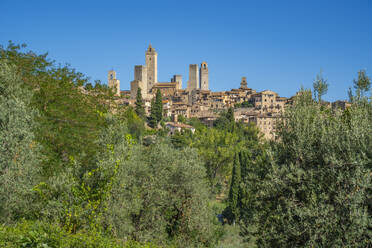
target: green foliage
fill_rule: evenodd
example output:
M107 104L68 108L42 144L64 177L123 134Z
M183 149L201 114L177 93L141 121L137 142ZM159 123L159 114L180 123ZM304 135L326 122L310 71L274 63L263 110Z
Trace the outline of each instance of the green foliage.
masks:
M75 233L81 230L85 230L104 231L102 224L104 220L103 216L107 210L108 200L121 160L128 159L129 155L128 149L134 141L128 133L127 126L116 118L109 114L105 116L107 127L103 129L97 142L97 146L100 147L100 151L92 161L96 161L87 167L74 157L70 157L70 165L57 172L46 181L36 186L34 190L39 193L39 201L44 203L39 212L40 218L62 224L68 232Z
M241 147L241 143L238 142L239 138L235 133L227 132L223 130L212 128L214 129L207 129L202 132L198 132L195 136L192 146L198 149L198 153L203 160L207 173L207 177L214 191L220 192L225 181L230 174L232 169L232 162L235 154L239 149Z
M143 135L145 131L144 120L138 116L133 108L129 106L125 109L121 111L119 111L116 115L121 121L121 122L125 123L128 129L129 134L131 134L133 138L137 139L135 140L140 140Z
M17 247L42 247L46 248L50 247L61 248L136 248L156 248L157 246L150 244L143 244L133 241L129 241L125 242L111 238L95 232L80 232L73 234L67 232L57 225L54 225L41 222L21 222L13 226L0 226L0 247L16 248Z
M190 149L176 150L164 144L158 144L147 146L134 146L131 155L131 159L119 166L118 175L113 187L108 207L110 211L106 212L106 225L111 226L113 233L119 237L130 237L140 242L152 241L161 245L170 243L177 246L188 247L202 245L209 246L214 244L212 218L208 205L208 191L204 182L205 172L194 151Z
M218 245L219 248L250 248L257 247L254 245L254 241L250 242L251 243L244 242L244 240L240 235L240 227L237 225L224 225L221 240Z
M158 90L156 94L156 95L155 99L152 99L151 104L150 115L149 119L149 123L150 127L155 128L157 127L158 123L162 120L163 116L163 109L162 98L160 90Z
M179 115L178 118L178 122L185 123L186 123L187 120L185 119L187 118L182 115Z
M157 123L156 110L155 99L152 99L151 102L150 115L148 119L148 123L150 127L155 128L157 127L158 121Z
M135 106L135 111L138 116L143 119L145 118L145 114L144 103L142 97L141 89L142 88L138 87L136 99Z
M247 101L245 101L241 103L236 103L234 106L234 108L250 108L255 106L251 103Z
M239 156L240 155L236 154L234 160L233 165L232 176L229 194L228 200L229 204L229 208L231 212L232 216L231 215L231 219L235 224L235 221L239 219L239 196L241 180L241 169L240 165Z
M259 132L255 124L235 123L233 109L230 109L227 113L222 113L220 118L217 119L215 128L208 128L197 119L190 119L188 123L196 128L196 132L193 134L187 131L176 133L171 137L171 142L175 148L191 147L196 148L205 167L207 172L207 177L214 193L223 193L224 190L231 175L232 167L232 163L234 158L234 154L244 149L248 149L252 148L261 142L259 136Z
M190 146L192 141L192 134L190 130L185 130L181 132L176 131L171 137L171 142L174 147L180 149L180 148L184 148Z
M366 75L366 71L364 70L360 70L358 73L358 79L356 79L352 82L354 83L354 88L356 92L356 98L355 100L357 101L361 100L370 89L371 85L371 79ZM351 101L353 101L353 96L351 88L349 88L349 92L348 92L350 100Z
M316 77L315 81L313 83L314 93L314 97L318 100L319 104L321 101L321 97L327 93L328 89L328 85L327 80L323 78L322 73L322 71L320 71L320 72Z
M163 116L163 107L161 91L158 89L156 94L155 105L155 114L157 122L160 122L162 120Z
M252 211L247 208L253 207L252 219L244 218L244 229L247 235L250 227L257 239L257 245L265 247L368 247L371 243L371 201L369 196L371 192L372 138L372 103L354 104L349 110L333 112L312 101L311 96L305 93L299 95L294 105L286 110L285 117L278 129L279 141L273 144L272 152L268 154L269 160L262 164L267 174L263 177L257 174L260 179L254 186L259 189L251 204L244 207L247 212Z
M36 196L32 191L32 187L36 184L39 179L40 167L40 156L39 154L40 148L35 139L33 132L35 125L34 119L37 113L29 106L31 100L32 94L25 86L14 66L11 66L0 60L0 221L3 223L11 223L22 217L33 217L33 209L36 207L34 201Z
M85 164L89 164L98 148L95 143L101 128L104 124L104 119L102 114L115 105L112 99L113 94L109 89L102 87L97 83L94 89L84 92L82 87L87 83L87 78L81 73L77 72L68 66L55 66L53 61L47 60L47 54L37 55L31 51L24 51L25 45L19 46L9 43L7 48L0 47L0 60L4 61L9 64L15 65L18 72L25 84L34 92L33 97L31 102L31 106L39 111L39 115L37 119L38 125L34 131L37 140L43 147L42 153L46 156L42 163L45 175L48 176L57 170L69 164L69 156L80 157Z
M217 118L213 124L216 128L227 131L232 132L234 131L235 125L234 110L233 108L229 108L228 111L224 112L221 113L219 118Z

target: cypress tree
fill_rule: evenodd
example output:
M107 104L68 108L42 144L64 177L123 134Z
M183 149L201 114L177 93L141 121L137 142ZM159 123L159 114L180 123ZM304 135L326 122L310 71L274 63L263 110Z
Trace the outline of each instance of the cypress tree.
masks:
M151 104L150 115L148 119L148 123L150 127L154 128L156 127L158 122L157 123L156 112L156 106L155 101L156 100L152 99Z
M239 159L239 155L237 154L236 153L233 163L232 179L230 188L228 202L229 200L229 206L231 211L233 223L234 222L239 218L239 195L241 179L241 171Z
M156 95L155 104L155 115L157 123L161 121L163 116L163 110L162 97L161 92L158 88Z
M143 119L145 116L145 112L144 105L142 97L141 88L139 87L137 91L137 93L135 105L135 111L138 116Z
M234 111L232 107L230 107L227 112L226 114L226 118L232 123L235 122L234 113Z

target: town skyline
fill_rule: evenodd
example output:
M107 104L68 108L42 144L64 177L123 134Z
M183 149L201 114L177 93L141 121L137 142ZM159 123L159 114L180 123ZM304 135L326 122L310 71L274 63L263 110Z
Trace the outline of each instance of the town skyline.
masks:
M83 2L49 3L19 1L17 2L5 0L2 4L7 11L0 18L0 44L6 47L8 40L18 43L26 43L29 49L42 53L49 52L49 57L63 63L68 63L79 71L90 77L91 81L98 80L107 84L107 71L114 69L117 73L117 78L121 80L121 90L128 90L133 79L133 66L143 64L144 60L141 55L150 42L159 52L159 81L167 81L174 74L182 74L185 82L188 78L188 65L206 61L209 66L210 87L211 91L223 91L238 87L242 76L247 77L248 86L261 91L269 89L287 97L293 96L301 87L312 88L313 81L321 69L329 84L328 92L323 98L328 101L343 100L347 99L347 89L351 86L359 70L364 69L371 76L372 60L372 33L368 32L372 19L369 13L372 8L370 1L350 1L298 3L293 1L278 3L274 1L253 2L215 3L207 0L197 4L175 3L164 1L154 4L147 0L143 4L112 1L101 3L91 1L88 8ZM20 14L24 18L17 18Z

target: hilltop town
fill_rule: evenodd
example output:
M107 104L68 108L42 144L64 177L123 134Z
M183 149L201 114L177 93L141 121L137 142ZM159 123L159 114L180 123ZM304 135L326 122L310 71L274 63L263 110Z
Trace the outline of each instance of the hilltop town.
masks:
M240 87L229 91L213 92L209 89L209 79L208 64L204 61L199 64L189 64L189 76L186 88L182 87L182 75L174 75L169 82L159 82L157 75L157 64L158 54L154 48L150 44L145 54L145 65L134 65L134 80L130 82L130 90L120 90L120 82L116 77L116 72L112 70L108 72L108 86L114 89L116 95L121 103L125 105L134 105L138 89L141 88L141 92L145 103L145 111L149 113L151 101L154 97L158 89L161 91L163 102L164 117L169 117L177 123L178 116L182 115L187 118L197 118L207 125L211 125L218 116L220 112L233 106L235 114L235 120L247 123L255 123L266 139L272 139L274 136L275 122L280 116L286 105L291 103L293 99L279 96L276 92L269 90L258 92L248 86L246 77L241 78Z

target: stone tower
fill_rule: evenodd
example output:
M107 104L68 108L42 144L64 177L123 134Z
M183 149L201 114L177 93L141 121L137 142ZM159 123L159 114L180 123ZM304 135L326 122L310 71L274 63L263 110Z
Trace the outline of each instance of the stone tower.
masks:
M110 70L108 73L108 86L114 90L115 95L120 96L120 80L116 79L116 72L114 70Z
M189 67L189 80L187 86L187 90L191 91L199 88L199 74L198 65L196 64L190 64Z
M176 89L182 89L182 75L174 75L172 79L171 77L171 82L173 82L177 83Z
M247 85L246 77L242 77L240 87L242 89L247 89L248 88Z
M206 62L202 62L201 64L200 71L200 75L199 73L200 79L200 89L203 90L209 90L209 81L208 70L208 66Z
M134 99L135 99L137 95L137 91L139 87L141 88L142 98L145 99L147 98L148 89L147 86L147 73L146 66L141 65L137 65L135 66L134 75L134 79L131 83L131 98Z
M157 53L154 48L152 48L151 44L150 44L147 51L146 52L146 58L147 78L147 92L150 92L155 83L159 82L158 81L157 74Z

